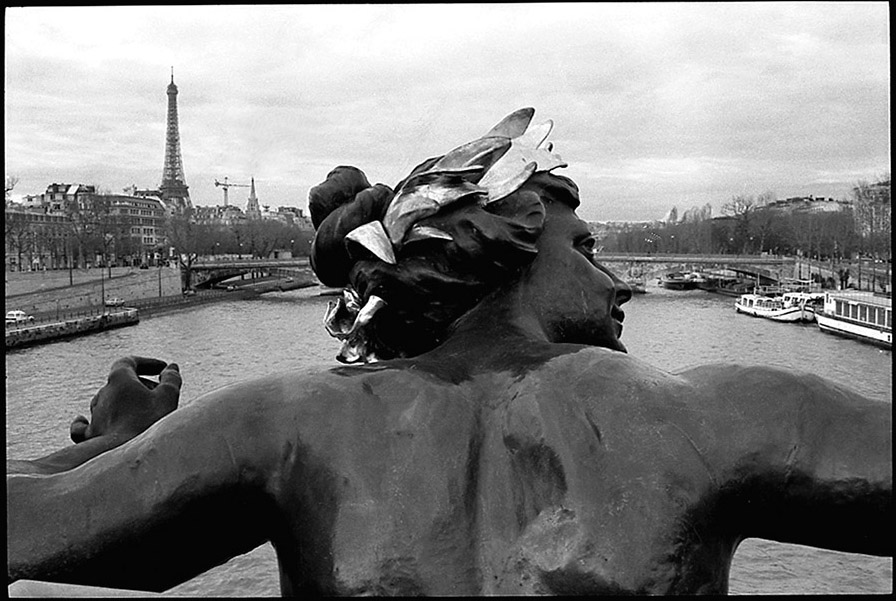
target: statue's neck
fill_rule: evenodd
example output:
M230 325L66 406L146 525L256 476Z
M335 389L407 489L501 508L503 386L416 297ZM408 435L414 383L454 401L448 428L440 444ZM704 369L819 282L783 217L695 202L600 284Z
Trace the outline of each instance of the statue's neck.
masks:
M579 351L582 347L576 344L555 344L541 327L541 323L528 307L523 296L509 290L488 297L456 322L450 334L443 343L422 357L442 370L451 369L454 377L462 379L481 374L519 373L534 369L561 355Z
M511 286L491 293L472 309L456 321L449 335L440 347L468 346L472 344L492 347L529 342L550 342L539 321L526 304L518 283Z

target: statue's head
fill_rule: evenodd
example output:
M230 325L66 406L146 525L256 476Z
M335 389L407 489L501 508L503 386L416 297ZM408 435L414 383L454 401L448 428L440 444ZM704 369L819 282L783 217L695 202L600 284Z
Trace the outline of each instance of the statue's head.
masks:
M565 165L545 140L553 124L529 127L534 110L523 109L508 116L483 137L421 164L392 190L380 184L371 187L362 171L352 167L338 167L308 195L312 221L317 229L311 262L322 283L344 287L343 298L329 306L325 322L330 334L344 341L337 359L350 363L414 356L434 348L445 339L453 323L492 292L519 280L538 254L538 241L545 226L546 207L557 204L571 216L579 203L578 190L573 181L550 172Z

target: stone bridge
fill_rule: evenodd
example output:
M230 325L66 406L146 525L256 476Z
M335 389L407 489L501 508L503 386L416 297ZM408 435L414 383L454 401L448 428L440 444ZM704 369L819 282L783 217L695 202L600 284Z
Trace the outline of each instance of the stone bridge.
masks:
M285 277L304 276L313 276L308 257L297 257L295 258L261 259L203 259L195 261L191 266L192 280L192 288L210 288L221 282L237 276L248 275L255 277L281 276Z
M643 277L648 279L657 278L676 271L727 269L751 278L759 277L776 281L786 278L796 277L794 257L770 255L700 255L665 253L637 254L615 253L599 253L596 257L599 262L621 277Z
M770 255L701 255L666 253L636 254L615 253L599 253L596 258L621 277L633 277L658 278L675 271L726 269L737 272L748 278L759 278L779 281L786 278L810 279L817 275L838 281L837 267L849 267L853 282L857 282L860 289L876 289L880 287L889 291L891 276L889 266L867 265L863 269L855 263L841 263L837 265L798 257ZM215 284L236 276L250 274L260 277L272 275L314 277L307 257L271 259L205 259L194 262L192 267L194 288L210 288Z

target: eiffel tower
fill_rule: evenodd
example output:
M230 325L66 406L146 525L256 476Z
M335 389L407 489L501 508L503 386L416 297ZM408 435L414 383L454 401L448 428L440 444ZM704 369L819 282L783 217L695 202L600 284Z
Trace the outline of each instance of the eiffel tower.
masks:
M167 120L166 146L162 182L159 188L163 202L179 214L188 209L192 209L183 169L180 147L180 142L178 126L177 103L178 89L174 82L173 67L171 67L171 82L167 88L168 103Z

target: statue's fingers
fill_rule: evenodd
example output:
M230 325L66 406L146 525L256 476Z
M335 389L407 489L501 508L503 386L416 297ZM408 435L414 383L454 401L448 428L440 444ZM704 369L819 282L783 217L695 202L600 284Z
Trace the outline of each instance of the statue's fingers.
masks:
M162 370L159 376L159 380L160 384L164 384L174 386L179 393L182 384L182 378L180 373L178 364L174 363L170 363Z
M167 364L162 360L137 356L128 356L117 359L112 365L109 377L110 382L114 378L118 378L137 379L138 374L145 375L155 375L160 373Z
M172 405L170 409L176 408L182 384L182 378L179 370L179 366L175 363L171 363L162 371L159 377L159 384L152 393L165 400Z
M111 379L114 375L122 373L126 374L132 372L136 375L137 358L133 356L126 356L117 359L113 362L110 371L109 378Z
M70 435L73 442L78 443L83 442L86 438L86 434L89 423L86 417L78 415L73 421L70 427Z
M140 382L146 387L151 390L155 389L160 383L155 381L147 378L139 377Z
M164 361L158 359L134 356L132 358L135 363L135 370L138 375L157 375L161 373L168 364Z

